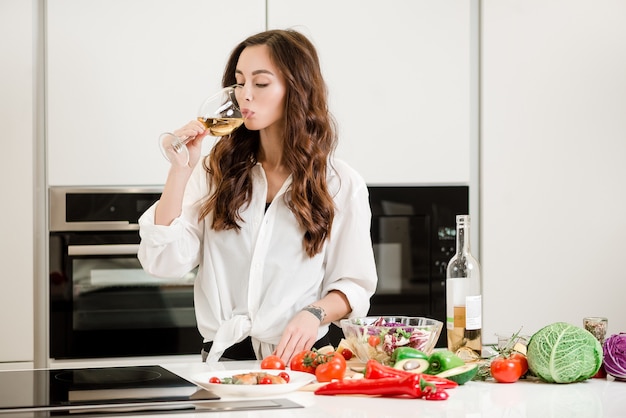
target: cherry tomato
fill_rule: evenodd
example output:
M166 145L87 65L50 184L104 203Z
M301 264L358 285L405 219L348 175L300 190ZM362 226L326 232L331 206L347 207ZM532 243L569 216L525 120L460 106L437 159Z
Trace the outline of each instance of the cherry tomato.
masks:
M353 356L353 355L352 351L346 348L345 348L341 351L341 355L346 359L344 360L350 360Z
M370 335L368 339L368 344L373 347L376 347L379 343L380 345L380 337L376 335Z
M316 362L317 352L310 350L303 350L291 358L290 363L290 370L305 372L315 374L315 370L317 366L317 360Z
M281 372L277 375L285 380L285 382L289 383L290 379L290 375L286 372Z
M209 383L214 384L220 384L222 383L220 379L217 377L214 376L209 379Z
M522 365L519 359L515 359L510 357L505 357L499 356L492 361L490 367L491 374L496 381L502 383L512 383L517 381L522 376L523 372Z
M522 371L521 376L524 376L528 371L528 363L527 358L525 355L518 352L513 352L510 356L510 358L515 360L519 362L522 368Z
M258 384L272 384L272 379L269 377L266 376L259 379Z
M274 355L269 355L262 360L261 365L261 369L267 369L284 370L285 368L285 364L283 360L278 356Z
M318 365L315 371L315 375L318 382L329 382L334 379L343 379L347 367L345 358L341 354L334 352L329 354L319 355L317 358Z

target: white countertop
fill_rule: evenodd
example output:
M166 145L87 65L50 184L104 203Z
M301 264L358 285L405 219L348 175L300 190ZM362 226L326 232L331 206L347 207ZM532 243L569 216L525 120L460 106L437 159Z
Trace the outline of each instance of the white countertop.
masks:
M470 382L449 391L450 398L445 401L428 401L420 399L377 398L354 396L321 396L305 391L298 391L273 397L290 399L305 408L273 410L214 412L198 410L190 413L178 414L139 415L144 417L173 418L214 418L237 417L254 418L275 417L296 418L300 417L359 418L410 416L434 418L485 418L489 417L516 418L536 417L563 418L626 417L626 382L619 382L609 379L591 379L584 382L561 385L522 380L512 384L502 384L490 382ZM212 365L201 363L167 364L163 366L187 379L196 374L214 370L257 369L260 362L222 362Z

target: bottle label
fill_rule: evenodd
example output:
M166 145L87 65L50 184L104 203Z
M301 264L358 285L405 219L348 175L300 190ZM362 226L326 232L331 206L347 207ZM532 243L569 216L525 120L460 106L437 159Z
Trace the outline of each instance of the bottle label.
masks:
M466 296L466 319L465 330L478 330L482 328L482 298L480 294L475 296Z

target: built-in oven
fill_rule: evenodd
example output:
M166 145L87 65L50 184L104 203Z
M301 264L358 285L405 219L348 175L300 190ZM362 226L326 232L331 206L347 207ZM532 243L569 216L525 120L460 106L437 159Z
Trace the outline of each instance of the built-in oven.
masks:
M137 221L143 212L160 197L160 188L135 187L109 188L51 187L49 191L50 210L49 215L49 353L51 359L72 359L185 354L200 354L202 339L197 329L193 303L194 271L181 278L167 279L151 276L143 270L137 258L137 251L140 240Z
M371 233L379 280L377 290L371 301L370 315L393 315L424 316L437 319L445 323L437 345L441 347L446 345L445 321L446 313L446 271L447 263L454 254L456 243L456 214L468 214L469 198L469 187L463 186L370 186L369 191L372 214Z

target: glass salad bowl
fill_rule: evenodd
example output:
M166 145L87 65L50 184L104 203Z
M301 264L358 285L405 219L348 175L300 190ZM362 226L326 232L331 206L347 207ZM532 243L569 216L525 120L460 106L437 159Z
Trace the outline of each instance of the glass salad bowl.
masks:
M341 320L340 324L345 338L341 343L353 352L360 361L366 362L370 359L374 359L384 364L388 364L394 350L399 347L412 347L421 351L428 355L433 351L443 327L443 322L434 319L423 317L393 316L369 316Z

